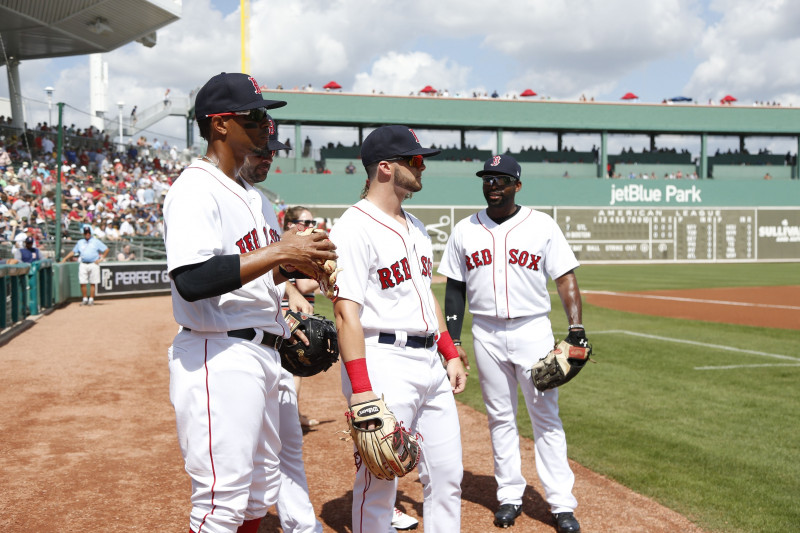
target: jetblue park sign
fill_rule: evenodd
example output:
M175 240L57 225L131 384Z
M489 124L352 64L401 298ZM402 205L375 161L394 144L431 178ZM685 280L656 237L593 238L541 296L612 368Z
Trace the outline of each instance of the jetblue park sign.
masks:
M622 203L633 203L683 205L702 204L702 188L694 184L688 188L680 188L675 184L660 185L639 183L631 183L619 186L611 183L610 200L608 205L612 206Z

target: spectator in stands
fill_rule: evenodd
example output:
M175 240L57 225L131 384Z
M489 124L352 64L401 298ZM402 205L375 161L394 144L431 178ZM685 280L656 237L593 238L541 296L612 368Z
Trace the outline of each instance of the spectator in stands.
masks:
M286 231L296 227L299 232L316 226L316 222L313 218L312 214L306 207L300 206L288 208L285 212L283 224L283 230ZM319 286L317 282L311 279L292 279L288 281L297 287L298 290L305 298L311 307L312 314L315 301L315 292ZM306 416L301 413L299 415L301 425L305 427L311 427L319 424L318 420ZM298 399L298 407L301 387L301 378L294 375L294 384ZM281 306L286 311L289 307L289 301L285 296Z
M131 261L136 259L135 253L133 252L129 243L126 243L117 255L117 261Z
M100 240L92 236L92 228L89 224L83 226L83 232L84 238L78 241L71 251L65 256L61 263L65 263L74 257L78 258L80 262L78 274L78 279L81 286L82 297L82 301L81 305L93 305L96 291L96 286L100 281L100 270L99 263L105 260L109 252L108 247ZM89 293L87 298L86 284L90 285Z
M42 255L39 249L34 246L34 238L29 236L25 238L24 247L20 251L20 261L27 263L31 263L34 261L39 261L42 259Z
M130 213L125 215L124 220L119 228L119 233L121 238L133 236L136 232L134 225L134 218Z

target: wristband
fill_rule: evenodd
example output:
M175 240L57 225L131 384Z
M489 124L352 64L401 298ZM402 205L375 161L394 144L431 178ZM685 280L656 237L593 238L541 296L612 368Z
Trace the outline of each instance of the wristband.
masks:
M278 268L279 273L284 277L288 279L312 279L311 277L298 270L291 272L284 269L282 265L279 265Z
M351 383L352 390L354 394L364 392L371 391L372 389L367 370L366 359L362 357L351 361L344 362L345 368Z
M577 323L579 324L570 324L568 328L569 329L585 329L583 325L584 324Z
M459 357L457 350L449 332L441 333L437 342L437 349L447 361Z
M453 339L453 344L456 346L461 346L462 344L461 340L459 339Z

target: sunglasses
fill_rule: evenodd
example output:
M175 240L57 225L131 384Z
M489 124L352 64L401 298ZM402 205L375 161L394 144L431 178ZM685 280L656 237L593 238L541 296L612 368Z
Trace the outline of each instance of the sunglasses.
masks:
M267 118L267 107L261 107L245 111L217 113L207 115L207 117L222 116L241 116L246 118L246 120L259 123Z
M386 159L386 161L406 161L410 167L421 167L424 161L424 157L421 155L415 155L408 157L397 157L389 159Z
M298 225L302 225L308 227L314 227L318 224L316 220L304 220L296 219L294 220L290 220L291 223Z
M493 186L496 184L498 184L504 187L511 183L516 181L516 178L510 176L504 175L486 175L482 177L484 185Z

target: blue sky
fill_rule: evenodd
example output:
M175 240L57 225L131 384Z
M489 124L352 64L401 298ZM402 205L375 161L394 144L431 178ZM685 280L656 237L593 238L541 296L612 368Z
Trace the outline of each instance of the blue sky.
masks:
M642 102L656 103L681 94L705 103L733 93L744 106L760 101L776 101L784 105L800 106L800 69L794 68L800 49L800 6L789 0L458 0L251 0L251 73L265 86L301 87L310 83L316 89L334 78L346 91L409 94L428 84L458 95L495 91L511 95L530 87L542 97L575 101L583 94L601 101L617 101L628 90L637 94ZM240 70L238 0L184 0L181 20L158 31L158 45L148 49L135 42L103 56L110 71L110 106L116 114L116 101L143 107L159 101L168 87L175 96L187 95L216 72ZM44 86L55 86L56 98L88 113L88 56L25 62L20 68L29 123L47 119ZM152 126L151 131L181 143L184 125L178 117ZM339 140L348 143L353 132L311 131L314 141ZM511 135L509 144L536 144L535 137ZM619 143L640 146L647 140L619 139ZM86 116L74 110L67 121L81 121ZM492 140L481 138L467 141L490 145ZM8 96L7 86L0 83L0 96ZM456 142L454 133L439 142ZM786 151L779 141L775 151ZM723 139L717 144L734 146Z

